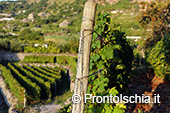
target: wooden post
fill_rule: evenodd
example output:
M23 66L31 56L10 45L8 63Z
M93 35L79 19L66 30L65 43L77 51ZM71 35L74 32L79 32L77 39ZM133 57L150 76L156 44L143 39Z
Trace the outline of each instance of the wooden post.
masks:
M0 75L2 75L2 66L1 68Z
M26 108L26 90L24 90L24 108Z
M57 89L56 80L55 82L55 97L56 95L56 87Z
M89 72L90 54L92 38L92 34L93 32L95 19L96 7L96 2L95 4L94 0L88 0L85 4L84 9L83 18L81 26L80 39L79 46L79 50L77 66L77 70L75 82L74 89L74 95L76 94L80 96L81 97L81 101L78 103L73 103L72 113L84 113L85 102L84 97L87 91L88 79Z

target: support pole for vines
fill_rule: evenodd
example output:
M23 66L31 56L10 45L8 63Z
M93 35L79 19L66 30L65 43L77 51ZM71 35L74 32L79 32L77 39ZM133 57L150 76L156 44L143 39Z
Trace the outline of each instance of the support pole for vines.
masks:
M56 87L57 89L56 80L55 82L55 97L56 95Z
M24 90L24 108L26 108L26 90Z
M79 46L79 50L77 66L77 70L75 82L74 89L74 94L80 95L81 99L81 101L77 103L73 103L72 113L84 113L85 102L84 97L87 91L88 79L89 72L90 56L91 45L92 39L92 35L94 28L95 17L96 9L96 5L95 0L89 0L85 3L83 17L81 26L80 39Z

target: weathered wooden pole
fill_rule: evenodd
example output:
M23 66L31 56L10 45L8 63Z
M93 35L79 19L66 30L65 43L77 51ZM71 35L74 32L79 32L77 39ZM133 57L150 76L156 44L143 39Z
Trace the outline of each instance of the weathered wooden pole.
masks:
M57 89L56 80L55 82L55 97L56 95L56 87Z
M26 96L26 90L24 90L24 108L26 108L26 99L27 101Z
M90 54L92 38L92 35L94 27L95 18L96 8L96 4L94 0L89 0L85 3L83 17L81 26L80 39L79 46L79 50L77 66L77 70L75 82L74 89L74 95L78 94L81 98L81 101L76 103L73 100L74 99L72 96L73 105L72 112L73 113L84 113L85 102L84 97L87 91L88 79L89 72Z

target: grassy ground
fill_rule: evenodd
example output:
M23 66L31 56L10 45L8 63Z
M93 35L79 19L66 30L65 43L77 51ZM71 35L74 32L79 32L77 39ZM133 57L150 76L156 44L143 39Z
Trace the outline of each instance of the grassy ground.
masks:
M55 98L55 102L53 103L58 104L64 104L62 103L66 102L67 99L71 97L72 97L72 92L68 91L67 90L64 94L56 96Z
M58 43L66 43L68 41L68 37L67 37L63 35L48 35L44 37L45 41L52 41Z
M137 19L137 14L133 13L130 12L130 11L126 11L123 13L112 14L111 17L112 18L114 22L119 23L122 28L122 31L126 33L126 35L131 36L140 36L145 37L146 35L146 34L150 33L149 31L145 32L143 28L141 28L139 23Z

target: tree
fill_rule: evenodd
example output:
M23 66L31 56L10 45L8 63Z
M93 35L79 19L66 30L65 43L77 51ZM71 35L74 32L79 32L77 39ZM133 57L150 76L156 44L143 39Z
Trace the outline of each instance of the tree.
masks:
M21 52L22 51L22 47L18 40L14 40L14 38L10 43L10 50L13 52Z
M22 40L33 40L31 41L36 40L43 40L43 34L39 31L33 31L29 28L25 28L20 34L19 38Z
M149 3L143 2L142 1L141 5L144 10L139 17L139 22L142 24L140 25L146 29L149 28L151 28L153 32L151 36L147 38L147 39L145 43L145 47L147 48L149 47L153 47L157 42L158 41L162 39L160 38L163 38L166 33L170 32L170 30L168 26L170 23L170 17L169 19L170 13L170 2L169 2L166 0L160 0L158 1Z

